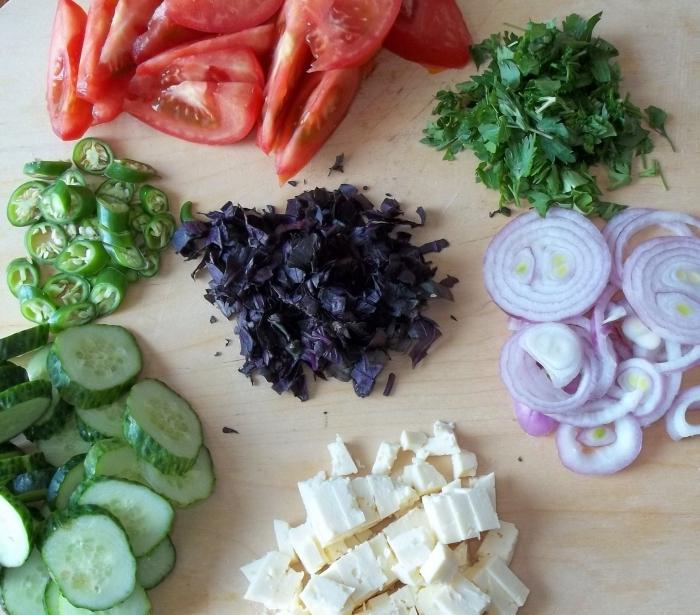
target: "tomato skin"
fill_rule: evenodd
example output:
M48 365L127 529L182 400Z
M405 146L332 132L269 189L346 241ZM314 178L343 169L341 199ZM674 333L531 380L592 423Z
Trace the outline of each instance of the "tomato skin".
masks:
M191 29L211 33L234 33L263 24L275 15L282 5L284 0L165 0L166 15L176 23Z
M87 17L83 9L71 0L58 0L52 32L49 57L46 100L52 127L56 135L65 141L80 138L90 126L92 119L91 104L79 98L76 91L78 63L84 39Z
M77 87L80 96L87 100L92 101L98 100L103 93L104 83L106 76L100 66L100 53L108 35L118 0L92 0L88 13L85 40L80 58Z
M299 0L304 18L308 25L307 38L315 59L310 71L323 71L364 65L376 55L395 21L401 9L401 0Z
M124 104L125 110L137 119L162 132L191 142L212 145L221 145L234 143L246 137L255 125L262 105L262 90L257 84L245 83L224 83L185 81L161 90L157 96L147 99L127 98Z
M285 182L299 172L314 157L345 117L360 87L365 70L363 67L322 72L321 80L301 110L293 128L290 139L283 148L277 151L275 165L280 182Z
M466 66L470 59L470 47L472 39L461 11L455 0L406 0L393 27L384 43L386 48L405 59L431 67L458 68Z

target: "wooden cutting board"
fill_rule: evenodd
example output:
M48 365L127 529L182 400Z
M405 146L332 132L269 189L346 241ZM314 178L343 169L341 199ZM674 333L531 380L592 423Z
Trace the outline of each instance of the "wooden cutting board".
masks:
M236 371L241 363L229 323L208 321L216 313L201 297L206 282L189 278L192 265L168 253L160 276L131 288L126 305L108 320L134 330L145 352L146 374L162 378L186 396L200 412L217 467L218 483L215 495L204 504L178 513L174 538L178 551L177 571L153 593L154 614L251 615L260 611L241 599L246 587L238 567L273 547L272 519L303 520L295 482L329 466L325 445L339 432L365 466L370 464L381 439L396 439L403 428L428 430L435 419L456 420L463 445L478 453L482 471L497 471L499 514L518 525L522 535L512 567L533 591L523 615L611 614L687 615L700 613L700 440L673 443L659 424L646 431L644 452L631 469L611 478L587 478L570 473L559 464L552 438L531 439L519 430L498 372L498 353L508 334L505 317L489 300L481 284L481 258L489 240L505 220L487 218L498 197L474 182L471 154L451 164L418 142L438 89L469 77L475 67L435 75L384 52L345 122L299 179L331 188L344 181L369 186L373 199L393 192L411 212L421 204L428 211L429 225L418 233L421 239L448 238L452 247L435 258L442 272L459 276L455 304L436 304L431 313L442 325L445 335L416 371L399 357L391 364L399 379L393 396L358 399L346 383L324 382L313 386L312 400L303 405L290 396L277 397L263 382L253 386ZM651 1L462 0L475 40L511 24L562 17L573 11L588 15L606 9L599 32L620 48L625 85L641 108L653 103L670 111L669 128L680 151L675 155L661 138L654 156L661 160L671 188L667 193L656 179L644 180L615 194L615 198L632 205L700 212L700 10L696 0ZM12 0L0 10L0 162L0 195L5 199L22 179L22 163L33 158L67 158L72 147L53 136L44 108L46 60L54 2L47 0ZM162 184L176 199L192 199L203 212L220 206L229 199L250 206L281 203L296 190L278 185L271 163L249 142L233 147L203 147L166 137L125 116L110 125L97 127L91 134L109 140L119 154L153 163L163 174ZM4 288L0 292L0 336L25 327L15 301ZM0 264L23 254L22 231L1 223ZM327 168L341 151L346 155L345 172L328 176ZM222 434L224 425L240 433Z

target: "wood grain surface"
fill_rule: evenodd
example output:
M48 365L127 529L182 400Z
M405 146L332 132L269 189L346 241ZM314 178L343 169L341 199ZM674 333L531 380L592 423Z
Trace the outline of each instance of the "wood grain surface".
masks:
M482 470L497 472L500 515L518 525L522 535L512 567L533 591L523 615L609 614L688 615L700 612L700 440L673 443L659 424L646 431L644 451L632 468L608 479L574 476L559 464L552 438L531 439L519 430L498 373L498 352L507 336L505 316L488 299L480 279L481 257L490 238L505 220L487 218L498 197L473 181L474 159L469 154L450 164L419 142L435 90L468 77L475 67L435 75L383 52L375 72L366 82L347 120L299 179L332 188L342 181L369 185L372 198L393 192L411 212L421 204L428 211L429 225L418 234L423 239L447 237L452 247L435 258L441 271L459 276L455 304L438 304L431 311L446 333L423 364L414 370L400 357L391 364L399 379L393 396L358 400L347 383L323 382L312 386L312 400L303 405L290 396L278 397L264 382L253 386L235 370L241 365L236 342L225 348L225 338L233 337L230 322L209 323L214 311L201 297L206 282L189 278L192 265L168 253L160 276L131 288L125 306L108 321L132 328L145 351L146 375L161 377L187 397L200 412L217 467L218 483L215 495L204 504L178 513L174 538L178 551L177 571L153 593L154 614L251 615L260 611L241 599L246 586L238 567L273 547L272 519L303 520L295 482L329 466L325 444L340 432L358 459L370 465L379 440L396 438L402 428L428 429L435 419L456 420L463 445L478 453ZM461 2L476 40L510 23L561 18L573 11L585 14L605 10L599 32L620 48L625 87L639 106L660 105L672 115L669 127L679 150L675 155L661 138L655 155L662 163L671 188L667 193L655 179L643 180L614 194L623 203L693 212L700 211L700 10L697 0L640 1L465 0ZM67 158L72 147L53 136L44 108L45 66L54 1L13 0L0 10L0 194L5 199L22 179L21 164L33 158ZM153 163L163 174L162 184L178 199L192 199L202 211L221 206L228 199L248 205L282 204L295 189L277 184L272 163L249 142L233 147L206 147L173 140L124 116L112 124L95 128L90 134L110 140L118 153ZM15 301L4 287L0 292L0 336L25 327ZM24 253L21 231L1 222L0 264ZM346 154L345 173L328 176L327 168L340 151ZM223 425L237 429L240 434L222 434Z

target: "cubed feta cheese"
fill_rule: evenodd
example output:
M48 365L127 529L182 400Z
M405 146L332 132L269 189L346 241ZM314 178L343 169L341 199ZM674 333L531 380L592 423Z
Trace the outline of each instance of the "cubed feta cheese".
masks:
M386 475L390 473L396 461L400 448L400 444L383 441L380 443L371 473L377 475L382 474Z
M328 562L318 542L310 524L307 522L299 526L290 529L289 533L289 537L295 552L305 569L311 574L315 573Z
M506 611L514 605L521 608L525 603L529 594L529 590L500 557L494 556L481 559L472 567L468 569L467 575L481 590L486 592L490 595L494 605L498 605L501 610Z
M368 541L368 542L383 572L387 578L387 583L395 582L396 578L393 568L397 562L396 556L390 547L384 534L379 534Z
M398 563L394 566L393 571L399 581L405 585L414 588L418 588L424 586L424 581L420 573L418 568L411 567Z
M363 615L415 615L415 596L411 588L405 587L392 594L384 593L374 597L365 604L365 610L362 611Z
M295 558L294 550L289 536L290 526L287 522L279 520L273 520L273 527L278 548L278 551L289 555Z
M324 547L323 551L326 558L328 562L332 562L336 560L346 553L351 547L347 540L340 540Z
M419 432L404 431L401 432L400 440L400 444L403 451L410 451L417 453L426 443L428 439L427 433Z
M332 467L332 476L345 476L357 473L358 469L347 448L344 442L340 436L336 435L335 441L327 445L331 457Z
M462 542L453 549L454 555L457 561L460 570L465 570L469 565L470 559L468 543L466 542Z
M413 588L407 586L400 588L391 595L392 601L397 605L407 609L415 607L416 601L416 594Z
M423 497L423 505L430 525L440 542L444 544L450 544L478 537L478 532L474 526L471 511L463 496L456 496L455 490L449 492Z
M389 539L389 543L399 563L408 570L418 569L426 562L435 546L436 541L433 533L425 528L421 527L417 527L397 535Z
M443 544L437 544L427 559L420 568L421 575L427 584L440 583L450 583L452 579L458 571L458 566L457 561L451 549Z
M263 557L249 563L241 567L240 569L250 584L254 579L255 579L262 568L266 558L264 555Z
M487 532L484 539L477 552L477 557L481 558L493 556L498 556L509 565L512 560L519 533L517 527L512 523L501 521L499 529L492 530Z
M268 609L284 609L291 605L295 604L297 595L301 586L304 574L288 569L291 559L288 555L278 552L271 552L266 555L257 574L250 584L244 597L248 600L261 603Z
M459 575L456 575L451 584L437 584L428 586L419 592L417 598L417 610L420 615L480 615L484 613L490 602L489 596L480 591L477 587Z
M310 613L312 615L344 615L352 612L353 607L349 600L354 588L321 576L312 576L301 593L300 598Z
M442 492L454 491L455 489L459 489L463 488L463 485L461 479L456 479L448 483L443 487Z
M438 491L446 485L446 479L434 466L420 459L415 458L413 463L405 467L402 476L402 482L414 488L419 495L422 495Z
M472 477L476 475L477 467L477 458L474 453L467 451L460 451L462 452L452 455L453 476L455 480L467 477Z
M423 528L429 532L434 538L425 510L421 508L414 508L401 517L391 523L384 528L383 533L390 540L407 531L417 528Z
M495 476L494 472L489 474L469 478L468 486L471 488L481 488L486 489L494 509L497 509L496 500L496 491Z
M459 454L460 450L454 431L455 427L454 423L448 423L439 421L434 424L434 435L427 439L426 443L416 452L417 457L424 459L430 456L445 456Z

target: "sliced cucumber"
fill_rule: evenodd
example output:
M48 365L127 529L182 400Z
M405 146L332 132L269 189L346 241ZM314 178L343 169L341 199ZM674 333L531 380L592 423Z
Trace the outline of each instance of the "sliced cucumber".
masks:
M153 490L170 500L173 505L180 507L186 507L205 499L210 496L214 489L215 483L215 476L211 456L207 448L203 446L200 450L194 466L185 475L166 475L150 464L141 461L141 471L147 483Z
M141 353L133 336L122 327L111 325L88 324L83 326L67 329L56 336L48 358L48 369L52 382L60 392L64 399L75 406L88 408L107 404L114 401L126 392L135 381L142 367Z
M35 523L33 518L27 507L8 491L4 488L0 488L0 532L0 566L10 568L22 566L29 556L33 548Z
M62 595L77 607L98 610L110 609L130 597L135 588L136 561L130 549L126 535L119 523L109 512L94 506L82 506L54 513L48 520L41 553L49 572L58 585Z
M138 557L147 554L159 544L168 534L172 526L174 511L168 501L147 487L137 483L108 477L99 477L80 485L70 500L77 505L94 505L104 508L114 515L125 530L134 555Z
M37 445L39 449L44 455L49 463L56 467L61 466L74 456L81 454L87 453L90 448L90 444L84 441L80 436L77 430L75 415L72 412L63 427L57 432L47 439L37 440Z
M0 582L0 591L7 615L39 615L43 613L44 596L50 577L38 550L34 549L28 559L20 568L9 568L3 571L2 578Z
M23 355L46 344L48 340L49 330L48 325L40 325L18 332L0 340L0 361L4 361L11 358Z
M43 600L43 603L45 615L59 615L59 601L61 596L59 586L52 580L50 580L46 588Z
M107 436L93 429L83 422L76 414L76 421L78 432L81 438L86 442L91 444L96 442L107 438Z
M22 367L9 362L4 363L0 364L0 391L3 391L28 380L27 371Z
M32 441L49 438L61 430L72 415L72 406L63 400L56 389L52 390L52 400L51 404L45 413L31 426L24 431L24 435L28 440Z
M50 506L58 510L62 510L67 507L70 498L75 489L83 480L85 476L85 470L84 463L85 455L81 454L73 457L56 470L49 484L47 492L47 500Z
M126 409L126 395L107 405L89 409L77 408L76 413L78 417L91 432L96 432L104 435L104 437L123 439L123 416Z
M26 369L29 380L49 380L47 365L47 358L52 344L46 344L33 353L27 363Z
M48 381L36 381L18 384L0 393L0 442L8 441L21 433L43 415L51 403L51 387Z
M98 441L90 448L84 463L86 477L91 478L98 476L107 476L116 477L143 483L140 466L135 452L124 440L113 439Z
M146 589L150 589L155 587L161 583L171 572L174 569L176 561L176 551L173 543L169 536L168 536L157 545L152 551L137 559L137 582Z
M59 594L57 615L148 615L151 611L151 604L146 593L143 588L137 585L129 598L123 602L109 609L97 612L76 607L69 602L65 597Z
M165 474L184 474L194 465L203 441L201 424L197 415L185 400L160 381L147 379L140 382L133 386L127 398L127 407L124 417L124 437L135 449L138 457L144 460Z
M44 454L39 453L25 454L20 450L20 454L8 456L0 459L0 485L4 484L14 479L17 475L47 467L47 464Z
M53 468L44 468L20 474L14 477L9 486L10 491L21 501L26 502L39 502L45 500L47 495L48 486L54 473Z

